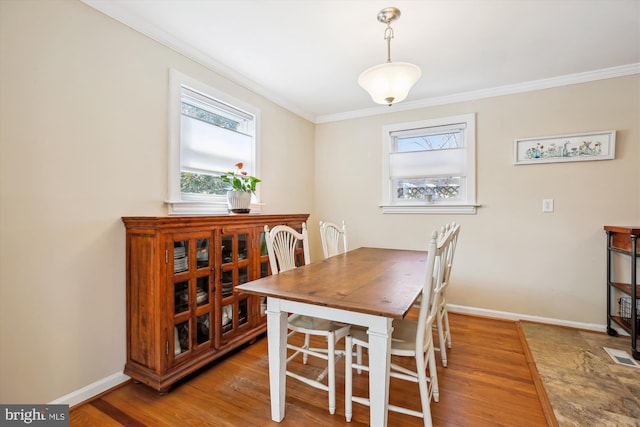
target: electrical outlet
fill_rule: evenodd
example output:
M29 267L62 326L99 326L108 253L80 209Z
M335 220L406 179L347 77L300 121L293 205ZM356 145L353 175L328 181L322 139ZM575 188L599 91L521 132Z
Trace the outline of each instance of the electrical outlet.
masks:
M542 204L542 211L545 213L553 213L554 211L554 200L552 199L543 199Z

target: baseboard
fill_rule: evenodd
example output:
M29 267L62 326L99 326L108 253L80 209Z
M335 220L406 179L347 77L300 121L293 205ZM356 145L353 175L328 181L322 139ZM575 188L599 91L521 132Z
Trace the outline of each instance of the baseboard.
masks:
M516 313L491 310L479 308L456 305L451 304L447 304L448 311L452 313L467 314L515 321L522 320L574 328L600 332L606 332L606 325L571 321Z
M80 403L84 402L129 380L131 378L121 372L118 372L70 393L52 401L48 404L66 404L72 407Z
M448 304L448 310L452 313L475 315L493 318L517 321L522 320L569 327L600 332L606 332L606 325L577 322L536 316L471 307ZM130 377L121 372L118 372L59 398L49 403L52 404L67 404L71 407L88 400L100 394L129 380Z

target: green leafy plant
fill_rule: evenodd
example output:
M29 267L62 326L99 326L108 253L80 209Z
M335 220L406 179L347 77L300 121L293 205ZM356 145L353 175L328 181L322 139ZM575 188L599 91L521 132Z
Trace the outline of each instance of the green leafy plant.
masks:
M239 191L255 193L256 188L256 184L262 180L250 175L245 171L242 170L244 164L240 162L236 164L236 171L226 173L221 175L222 182L229 184L232 190Z

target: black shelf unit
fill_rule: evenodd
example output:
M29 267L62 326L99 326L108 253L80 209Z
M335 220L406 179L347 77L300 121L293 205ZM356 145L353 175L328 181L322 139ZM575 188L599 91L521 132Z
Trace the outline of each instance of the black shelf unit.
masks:
M635 227L623 226L604 226L607 236L607 333L611 336L618 336L618 331L612 327L612 322L616 324L631 335L631 352L634 359L640 360L640 354L637 347L637 339L640 327L638 304L640 300L640 288L637 281L637 261L640 256L638 249L638 238L640 234L640 226ZM616 253L630 257L630 283L620 282L617 277L614 265L614 257ZM619 304L617 314L615 308L616 302ZM614 291L617 291L615 295L620 297L614 300Z

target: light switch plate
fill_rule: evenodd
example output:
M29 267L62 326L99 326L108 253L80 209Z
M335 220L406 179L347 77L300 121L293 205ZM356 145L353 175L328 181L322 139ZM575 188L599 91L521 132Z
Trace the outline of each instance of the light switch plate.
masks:
M550 213L554 212L554 200L552 199L543 199L542 206L542 211L545 213Z

